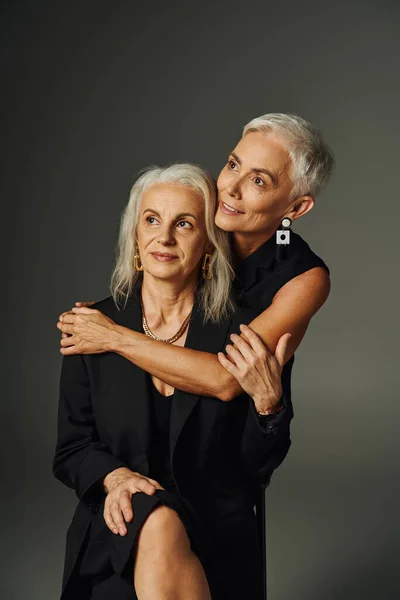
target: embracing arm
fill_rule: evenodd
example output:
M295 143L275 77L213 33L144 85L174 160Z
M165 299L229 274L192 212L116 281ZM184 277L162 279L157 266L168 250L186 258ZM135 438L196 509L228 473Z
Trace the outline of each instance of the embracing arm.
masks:
M96 430L91 402L89 378L82 355L64 356L61 369L58 420L58 435L55 453L53 460L53 475L67 486L74 489L78 497L88 504L92 501L96 501L98 494L103 491L100 484L106 475L117 468L126 466L123 462L114 457L105 444L100 441Z
M217 355L181 347L153 340L143 334L116 325L112 331L108 349L119 354L173 387L192 393L219 398L224 401L228 401L242 393L243 389L232 375L220 364ZM270 352L274 354L279 338L286 333L290 333L291 337L287 349L286 362L294 353L304 336L312 317L324 303L330 292L330 279L324 267L316 267L294 278L282 287L275 296L270 306L248 325L256 332Z

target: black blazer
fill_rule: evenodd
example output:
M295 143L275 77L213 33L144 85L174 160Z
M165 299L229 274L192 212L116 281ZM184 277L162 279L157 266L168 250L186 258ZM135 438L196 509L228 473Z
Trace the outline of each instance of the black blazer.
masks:
M89 525L105 495L101 483L106 474L122 465L149 477L150 415L146 373L126 359L114 353L108 352L100 354L64 356L61 369L57 442L52 471L56 478L76 491L79 502L68 530L63 581L63 589L70 576ZM252 399L244 394L228 402L175 390L171 414L170 443L173 476L181 494L191 506L218 521L237 511L247 511L254 506L260 484L267 484L273 470L282 462L290 446L289 424L293 414L289 402L267 427L260 424ZM229 341L228 336L233 331L240 333L239 324L251 322L256 313L250 310L242 311L218 324L203 324L200 308L195 301L185 346L194 349L216 353L224 348ZM92 305L119 324L142 332L138 286L122 311L117 309L111 297Z

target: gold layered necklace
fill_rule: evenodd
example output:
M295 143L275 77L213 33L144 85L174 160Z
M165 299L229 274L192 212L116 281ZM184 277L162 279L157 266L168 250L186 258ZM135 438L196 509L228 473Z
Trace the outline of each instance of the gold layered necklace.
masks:
M142 313L142 324L145 334L155 340L170 343L174 342L182 336L187 327L191 317L192 311L186 317L178 331L171 337L167 339L162 339L154 335L149 328L147 322L145 315L144 307L141 296L140 298Z

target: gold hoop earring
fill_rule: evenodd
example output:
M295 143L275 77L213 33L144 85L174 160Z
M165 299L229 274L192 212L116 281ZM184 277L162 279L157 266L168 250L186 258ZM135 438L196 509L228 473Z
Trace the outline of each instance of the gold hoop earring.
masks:
M136 253L134 256L134 267L136 271L144 271L143 266L140 259L139 248L140 247L136 246ZM140 260L140 265L139 263Z
M212 273L210 261L211 261L212 254L208 253L207 252L204 256L202 264L202 275L203 279L207 279L208 280L212 278Z

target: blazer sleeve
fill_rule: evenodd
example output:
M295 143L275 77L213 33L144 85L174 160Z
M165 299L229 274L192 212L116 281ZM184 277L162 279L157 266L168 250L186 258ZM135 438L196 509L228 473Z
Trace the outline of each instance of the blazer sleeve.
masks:
M55 477L67 486L74 489L79 499L88 504L101 500L105 494L102 484L103 478L110 472L120 467L126 466L122 461L112 455L108 447L100 441L96 428L91 402L90 383L86 365L82 355L63 356L60 379L58 417L58 435L53 463L53 473Z
M264 487L269 484L272 473L282 462L288 453L291 444L290 435L290 423L294 415L291 400L290 385L283 388L282 400L284 407L276 416L268 420L268 424L263 424L260 420L255 407L254 402L250 396L246 395L249 404L245 424L242 435L240 452L241 456L241 462L251 479ZM236 313L232 319L229 333L234 332L240 335L239 323L248 323L258 314L252 309L242 309Z
M293 416L293 411L291 403L283 393L282 400L284 408L265 425L261 423L252 398L248 396L249 407L241 441L241 460L249 476L260 485L265 486L269 484L272 473L282 462L288 453L291 444L290 433L290 423Z

